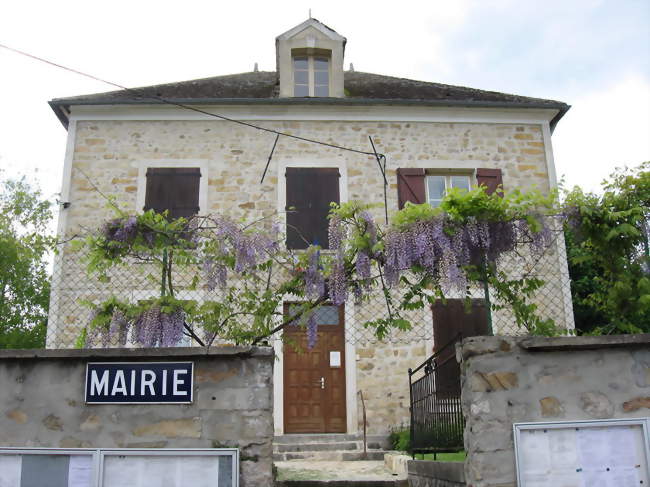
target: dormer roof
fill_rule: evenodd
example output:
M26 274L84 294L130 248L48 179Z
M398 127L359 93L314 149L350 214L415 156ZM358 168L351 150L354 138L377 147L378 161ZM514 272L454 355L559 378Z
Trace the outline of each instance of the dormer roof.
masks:
M307 20L283 33L276 37L276 42L279 40L289 40L308 28L313 27L332 40L343 42L344 45L347 40L331 28L314 18L311 18Z

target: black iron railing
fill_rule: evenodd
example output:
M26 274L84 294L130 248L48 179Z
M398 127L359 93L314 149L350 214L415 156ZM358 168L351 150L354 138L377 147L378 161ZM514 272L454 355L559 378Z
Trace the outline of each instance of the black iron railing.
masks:
M410 424L410 445L412 453L437 452L450 452L463 450L463 434L465 424L461 406L460 364L456 361L455 350L455 344L463 338L459 332L450 342L446 344L419 366L414 369L409 369L411 423Z

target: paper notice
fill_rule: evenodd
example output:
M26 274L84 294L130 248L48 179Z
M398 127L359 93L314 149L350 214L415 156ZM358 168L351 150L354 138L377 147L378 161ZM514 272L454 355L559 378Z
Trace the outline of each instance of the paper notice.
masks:
M549 430L550 460L554 471L569 469L575 470L578 466L576 429L571 428L559 429Z
M611 463L609 447L608 445L609 435L607 430L603 428L593 428L580 428L577 433L580 467L584 470L604 469Z
M637 487L640 485L640 481L637 468L614 468L609 472L612 482L610 482L611 487Z
M218 482L219 466L218 457L187 456L183 458L181 463L180 476L181 481L178 485L178 487L190 486L195 487L214 487Z
M607 471L603 470L594 470L590 471L582 471L583 485L585 487L617 487L610 483L610 479Z
M12 455L0 454L0 487L15 487L20 486L21 481L22 455Z
M144 487L145 484L141 482L141 477L144 472L144 458L136 456L106 456L104 462L103 483L104 487Z
M68 487L92 487L92 469L93 457L90 455L71 455L69 460L68 483Z
M635 429L627 426L611 428L608 431L608 437L607 441L609 445L610 467L634 468L637 461L637 457L635 436Z
M522 473L525 475L531 475L548 474L550 467L549 444L549 434L543 430L525 430L521 432L520 439L519 451L522 462Z

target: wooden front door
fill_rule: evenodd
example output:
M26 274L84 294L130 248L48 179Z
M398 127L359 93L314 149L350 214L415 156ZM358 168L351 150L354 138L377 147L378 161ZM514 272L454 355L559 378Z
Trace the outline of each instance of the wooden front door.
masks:
M307 331L301 326L288 326L284 331L287 339L284 345L284 433L346 433L345 341L344 330L344 306L337 307L326 304L317 310L318 336L316 344L311 350L307 348ZM285 316L288 315L290 305L285 305Z

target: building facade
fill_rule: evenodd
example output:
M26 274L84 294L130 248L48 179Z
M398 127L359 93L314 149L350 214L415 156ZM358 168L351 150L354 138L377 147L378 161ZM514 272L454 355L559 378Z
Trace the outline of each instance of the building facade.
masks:
M407 201L437 204L449 187L471 187L481 183L511 189L549 191L557 186L551 141L552 129L569 107L559 102L343 70L346 39L313 18L277 37L277 72L252 72L108 93L53 100L51 106L68 131L58 236L63 240L81 235L113 216L105 198L111 198L128 212L167 208L178 215L220 213L250 221L277 214L278 218L298 218L289 227L299 226L312 242L326 246L326 221L320 201L386 202L389 215ZM360 395L364 397L369 433L381 436L409 421L407 369L416 366L430 355L449 315L429 309L411 317L416 327L378 342L362 325L380 312L369 303L337 310L326 308L321 317L332 337L307 354L295 354L278 339L273 342L277 356L274 373L274 418L276 435L295 433L359 433L362 429ZM113 284L90 283L76 254L65 248L56 258L47 344L48 348L70 348L90 317L76 303L105 297ZM539 263L511 262L512 273L529 272L531 264L546 282L537 300L541 312L565 328L574 328L563 240L558 242ZM506 311L491 312L496 334L520 334ZM124 277L130 299L142 299L156 292ZM372 152L369 135L380 152L386 155L386 187L375 157L361 152ZM277 135L270 130L320 141L329 146ZM202 291L187 291L195 299L209 299ZM488 312L480 309L481 290L476 290L478 316ZM297 215L286 217L287 206L297 207ZM256 129L232 120L252 124L268 131ZM384 209L377 209L377 219L383 219ZM301 246L288 235L288 245ZM359 152L343 150L334 146L356 148Z

